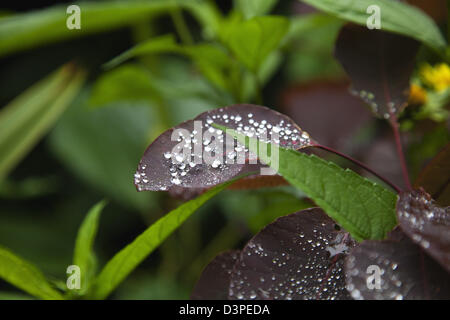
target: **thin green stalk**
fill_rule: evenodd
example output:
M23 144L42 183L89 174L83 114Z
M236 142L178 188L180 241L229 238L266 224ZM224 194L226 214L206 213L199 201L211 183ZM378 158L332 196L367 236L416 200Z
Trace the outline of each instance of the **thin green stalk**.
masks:
M175 0L172 0L174 4L173 9L170 10L170 14L173 22L175 26L177 32L181 39L183 43L187 45L191 45L194 43L193 38L185 21L181 10Z
M256 104L263 105L262 87L260 81L256 72L253 74L255 81L255 87L256 95L255 100L256 98Z

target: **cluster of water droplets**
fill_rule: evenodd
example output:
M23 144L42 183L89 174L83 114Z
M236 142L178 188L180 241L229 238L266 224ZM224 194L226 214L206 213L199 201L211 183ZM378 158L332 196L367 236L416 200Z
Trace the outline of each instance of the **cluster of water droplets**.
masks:
M427 226L438 225L445 225L450 227L450 219L448 218L449 210L437 206L434 201L426 192L414 191L410 193L412 194L402 195L397 208L397 213L402 225L413 231L411 237L415 242L420 244L423 248L427 249L430 247L430 243L423 235L423 233L427 233L425 229Z
M310 231L305 232L304 227L298 226L294 237L289 241L279 240L279 246L282 250L265 249L263 244L256 239L249 242L243 252L242 257L235 269L235 273L231 279L229 291L229 297L236 299L328 299L332 300L338 299L347 294L345 287L345 280L343 272L343 260L331 261L333 257L328 252L333 251L335 255L347 252L348 247L340 247L344 234L325 232L323 227L327 224L323 223ZM276 233L272 232L272 237L276 237Z
M382 110L382 109L376 101L375 97L376 98L374 93L363 90L359 91L354 89L349 90L353 95L358 97L362 99L363 101L367 103L372 110L372 112L383 117L383 118L388 119L391 117L391 114L396 114L398 111L397 104L394 102L388 102L386 106L388 110Z
M134 175L134 180L135 184L138 188L139 191L144 190L144 186L148 183L149 183L149 178L148 178L146 173L147 165L140 162L138 166L138 168L135 174Z
M348 256L346 263L347 284L346 287L353 299L358 300L370 299L383 300L387 299L396 300L403 300L414 284L409 285L402 282L400 278L400 274L397 270L400 263L393 258L388 258L384 255L378 253L374 251L370 251L367 253L370 264L380 267L380 288L367 289L367 279L371 274L367 273L365 268L361 268L361 265L357 263L356 257L352 255ZM364 296L367 292L370 296Z
M256 164L258 157L252 153L239 142L229 137L222 130L212 127L214 123L233 129L239 133L262 142L276 144L286 148L298 149L310 145L311 141L309 135L288 121L279 117L272 119L262 119L251 113L244 114L222 108L206 114L205 119L194 121L194 130L186 134L180 131L176 141L176 147L161 154L165 168L170 172L170 184L166 182L150 181L150 183L159 183L159 190L167 190L172 184L181 186L191 183L198 173L204 174L208 185L219 183L219 175L225 170L229 170L231 165L238 164L242 165L246 163ZM135 175L135 184L139 190L145 189L145 185L149 183L149 179L146 171L147 167L141 163ZM212 162L205 159L204 153L212 154ZM208 169L213 171L208 173Z

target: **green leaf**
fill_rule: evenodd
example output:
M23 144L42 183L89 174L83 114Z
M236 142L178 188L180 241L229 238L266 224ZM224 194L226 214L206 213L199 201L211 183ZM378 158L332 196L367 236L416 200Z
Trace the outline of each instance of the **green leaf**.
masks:
M232 65L232 61L223 49L216 45L208 43L202 43L194 45L188 45L184 46L177 44L172 34L158 37L152 38L141 43L121 54L105 64L105 68L112 68L132 58L142 56L150 55L154 54L171 53L179 54L190 58L208 80L219 88L226 90L230 90L230 86L227 75ZM126 89L115 88L115 91L121 92ZM123 87L123 84L116 84ZM148 82L146 85L151 86ZM151 94L150 91L147 96ZM140 73L146 73L142 71Z
M267 149L271 152L279 152L278 163L269 163L269 158L263 154L259 154L260 159L275 169L290 183L304 192L332 218L352 235L356 240L371 239L383 239L390 230L396 225L395 206L397 197L394 193L348 169L343 169L332 162L328 162L313 155L307 155L303 153L269 144ZM248 138L232 130L218 125L214 125L238 139L241 143L245 143ZM253 153L258 154L254 148L255 144L246 144Z
M95 299L104 299L155 249L191 215L202 205L208 200L224 189L236 180L235 179L210 189L198 197L183 204L161 218L140 235L131 243L119 252L108 262L99 275L96 280L89 297Z
M265 14L271 11L278 1L279 0L235 0L235 5L244 15L247 20L256 16L260 16Z
M178 5L185 9L193 15L202 26L202 33L206 39L211 39L215 38L220 31L221 25L223 18L222 14L213 1L192 1L178 0Z
M83 71L75 69L72 65L66 65L51 75L42 80L23 93L0 111L0 181L7 175L53 125L80 90L84 82L85 74Z
M110 106L106 108L87 108L86 99L84 93L67 111L63 116L49 136L50 149L56 156L75 176L102 193L106 196L126 206L142 211L148 211L153 204L152 200L157 194L149 194L137 193L131 178L136 168L136 164L139 160L148 142L149 128L154 128L158 120L147 105L134 105L130 108L130 103Z
M79 229L75 244L73 264L79 266L81 273L81 280L83 293L89 287L90 281L93 277L95 272L94 268L95 264L95 254L93 251L93 246L95 239L97 233L100 215L107 202L102 200L89 210L82 224Z
M182 52L181 46L176 43L175 38L172 34L155 37L138 44L132 48L126 51L105 64L104 67L107 68L111 68L117 66L125 61L137 56L154 54L161 53L173 53Z
M127 64L102 74L93 85L91 94L89 98L89 105L97 107L98 106L103 106L108 104L134 101L137 102L149 102L155 100L155 89L151 81L151 77L149 73L145 68L132 64Z
M230 48L238 59L252 72L256 73L261 65L270 53L276 50L289 29L289 19L278 16L263 16L244 21L235 21L224 30L222 37L225 42Z
M172 1L160 0L154 0L152 1L121 1L83 2L75 3L81 8L81 29L69 30L66 26L66 20L70 15L66 13L67 5L60 5L54 6L41 10L37 10L27 13L13 15L0 18L0 56L4 56L15 52L58 41L80 37L86 35L104 31L109 31L113 29L134 24L138 21L148 19L167 12L177 4Z
M405 3L399 1L385 0L360 0L356 1L340 0L300 0L312 6L343 19L348 20L361 25L366 25L367 21L371 14L367 13L367 8L372 5L379 5L381 16L381 30L390 31L414 38L436 50L442 52L446 46L446 42L433 20L419 9Z
M342 20L330 15L321 13L313 13L311 14L295 16L290 19L290 27L288 32L284 40L287 42L295 40L299 40L300 43L303 36L306 36L311 33L314 33L317 29L329 26L337 25L341 26L344 22Z
M33 296L43 299L54 300L62 300L63 298L50 284L38 268L16 255L6 248L0 247L0 278L2 278L8 282Z
M233 66L231 59L222 48L213 44L205 43L201 43L194 46L189 46L185 48L185 52L192 60L205 77L213 84L220 89L231 91L233 85L229 79L229 74Z

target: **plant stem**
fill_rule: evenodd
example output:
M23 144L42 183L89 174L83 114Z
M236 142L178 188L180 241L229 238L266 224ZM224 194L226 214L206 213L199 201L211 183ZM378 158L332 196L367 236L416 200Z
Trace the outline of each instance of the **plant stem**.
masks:
M263 105L262 89L261 86L260 80L259 80L257 72L254 72L253 74L255 81L256 100L256 103L260 105Z
M411 189L408 172L400 138L399 127L396 115L394 109L389 105L393 102L391 96L390 89L388 83L388 79L386 75L386 68L384 56L382 53L385 49L384 43L385 42L381 41L379 47L381 60L380 61L380 70L382 70L382 81L383 87L386 106L388 111L389 119L392 128L394 133L397 152L402 170L404 182L407 188Z
M361 162L351 157L331 148L318 144L316 144L311 147L315 147L321 149L322 149L335 154L350 161L369 172L384 182L392 188L398 193L400 193L401 189L393 183L386 178L376 172Z
M191 34L184 19L183 15L176 1L172 1L174 2L174 7L170 10L170 14L173 22L175 26L176 30L180 37L183 43L187 45L192 45L194 42Z
M411 184L409 178L406 162L403 151L402 146L399 129L399 125L395 113L391 112L390 113L390 123L393 130L397 152L400 162L403 176L405 184L408 189L412 189Z

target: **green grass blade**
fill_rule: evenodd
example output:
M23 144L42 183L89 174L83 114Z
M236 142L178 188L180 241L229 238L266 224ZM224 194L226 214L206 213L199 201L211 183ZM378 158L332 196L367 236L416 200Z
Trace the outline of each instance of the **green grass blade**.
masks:
M81 15L81 28L70 30L66 27L66 20L70 15L66 13L67 5L58 5L26 13L9 16L0 19L0 56L10 55L9 54L41 45L63 40L75 38L104 31L109 31L117 28L134 24L138 21L144 20L166 12L175 5L173 1L159 0L151 1L114 1L92 2L79 2L75 4L80 7Z
M8 282L33 296L38 298L52 300L59 300L63 299L62 295L53 288L38 268L16 255L9 250L5 248L0 247L0 278L2 278Z
M0 182L11 171L26 154L52 126L77 94L83 85L86 74L82 71L74 69L72 65L66 65L53 74L33 86L5 107L0 113Z
M89 286L90 282L95 272L94 267L95 255L93 251L93 246L95 239L97 233L100 215L107 202L102 200L90 209L79 229L76 240L75 245L73 261L73 264L79 266L81 273L82 292L85 292Z
M92 289L88 296L94 299L104 299L155 249L193 213L203 204L235 181L234 179L213 188L212 188L198 197L183 204L160 219L140 235L131 243L115 255L106 265L98 276Z

